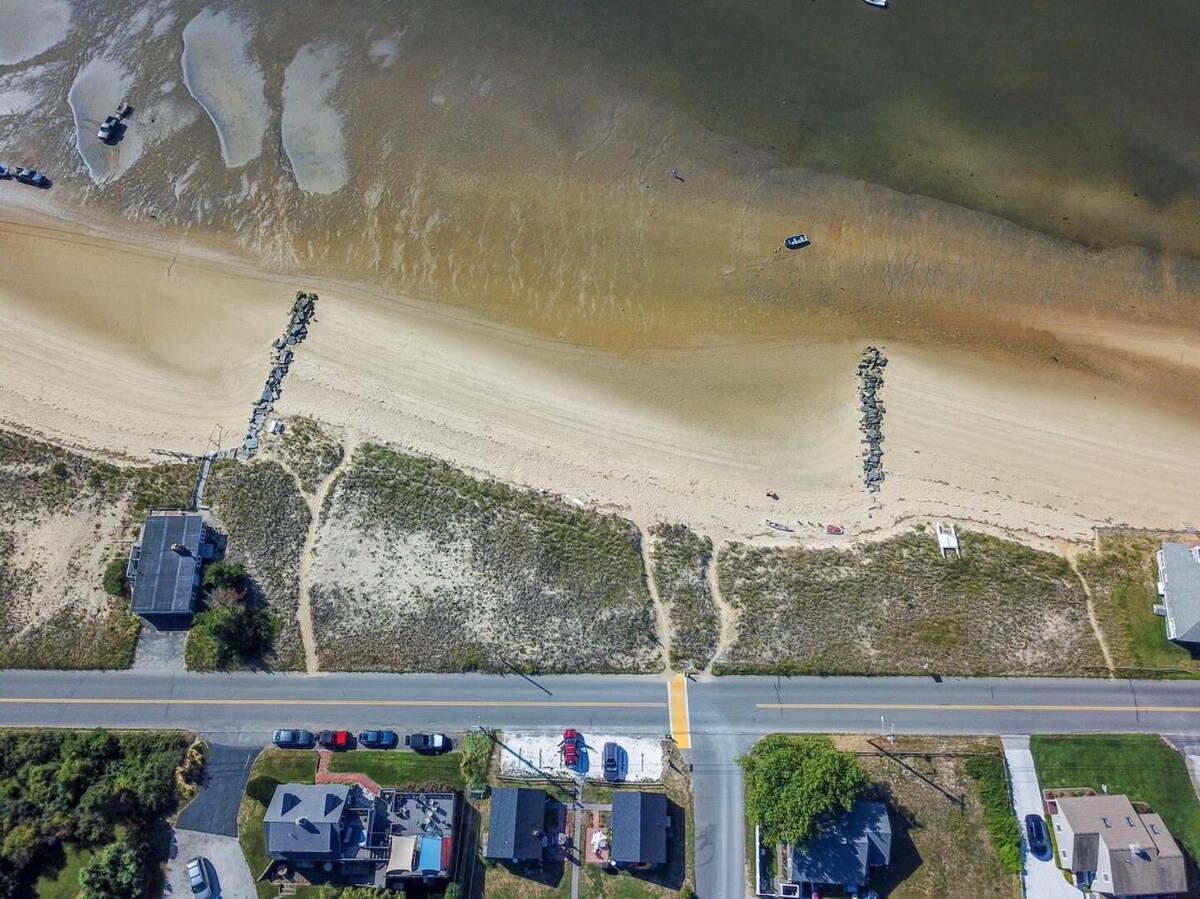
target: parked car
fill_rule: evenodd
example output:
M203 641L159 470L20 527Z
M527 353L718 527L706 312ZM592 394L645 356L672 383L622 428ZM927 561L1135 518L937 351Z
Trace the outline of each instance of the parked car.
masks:
M106 143L117 135L121 128L121 121L119 117L112 115L108 115L98 129L97 135L98 139Z
M338 751L350 749L353 745L353 738L351 734L348 730L341 729L337 730L324 730L320 731L317 738L317 742L324 748Z
M195 857L186 862L186 870L193 899L213 899L213 886L209 871L209 864L206 858L200 857Z
M10 172L8 168L4 165L0 163L0 179L9 177Z
M18 166L12 170L13 177L24 183L39 187L45 186L49 183L47 177L38 170Z
M444 734L430 733L412 733L405 736L404 741L406 746L417 752L432 754L446 752L451 749L451 739Z
M569 728L564 730L562 739L560 745L564 765L571 768L575 768L579 762L579 753L581 738L579 732L574 728Z
M304 729L281 729L273 732L272 743L279 748L306 748L312 746L314 739L312 732Z
M391 730L363 730L358 737L358 743L361 747L379 749L388 749L395 748L399 741L397 733Z
M620 746L614 742L605 742L603 749L603 772L604 780L608 782L619 782L624 779L622 760L624 753Z
M1051 856L1050 845L1044 819L1038 814L1028 814L1025 818L1025 824L1028 844L1030 853L1040 860L1049 860Z

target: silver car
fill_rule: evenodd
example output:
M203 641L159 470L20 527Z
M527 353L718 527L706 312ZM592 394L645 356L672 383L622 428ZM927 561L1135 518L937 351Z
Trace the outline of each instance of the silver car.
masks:
M190 888L194 899L213 899L212 882L209 873L209 864L204 857L195 857L188 861L186 867Z

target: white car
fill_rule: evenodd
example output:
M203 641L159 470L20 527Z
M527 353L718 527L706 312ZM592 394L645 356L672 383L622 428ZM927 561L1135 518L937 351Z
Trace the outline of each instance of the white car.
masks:
M201 857L195 857L188 861L186 867L190 888L194 899L213 899L212 885L209 873L207 860Z

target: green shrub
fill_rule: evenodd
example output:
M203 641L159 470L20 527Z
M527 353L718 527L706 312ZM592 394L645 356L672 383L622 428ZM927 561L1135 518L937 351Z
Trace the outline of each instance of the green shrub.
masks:
M103 574L103 588L109 594L115 596L124 595L127 587L126 570L128 560L118 557L111 560L106 567Z
M462 895L461 887L457 883L453 883L448 886L443 895L443 899L461 899Z
M246 794L260 803L264 806L269 806L276 789L280 784L278 780L268 775L256 775L247 783Z
M69 467L62 461L56 461L51 467L51 473L56 477L60 479L66 479L69 474Z
M247 573L244 566L240 563L222 560L213 562L207 565L204 572L203 581L204 586L209 589L239 589L244 586L247 578Z
M261 661L270 651L278 626L276 619L268 610L237 599L230 599L230 591L219 591L213 604L194 618L185 649L185 663L190 670L215 670L253 665Z
M148 871L144 849L127 838L109 844L98 851L84 867L80 873L81 899L138 899L145 889Z
M971 756L965 763L965 769L970 777L977 783L980 798L984 808L984 817L999 858L1006 868L1014 873L1020 873L1022 861L1020 829L1013 809L1004 759L998 755Z
M849 809L870 783L866 772L852 753L837 750L827 737L774 734L766 737L736 760L746 774L746 808L753 821L762 826L764 843L772 844L801 842L812 834L820 818L826 814Z

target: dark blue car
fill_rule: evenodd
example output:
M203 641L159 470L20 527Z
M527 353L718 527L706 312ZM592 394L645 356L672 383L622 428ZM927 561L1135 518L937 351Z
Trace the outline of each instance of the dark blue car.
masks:
M391 730L364 730L359 734L358 741L360 747L374 749L389 749L394 748L398 745L399 739L397 733Z
M1049 839L1044 820L1040 815L1030 814L1025 817L1025 824L1028 844L1030 853L1040 860L1050 860L1051 854Z

